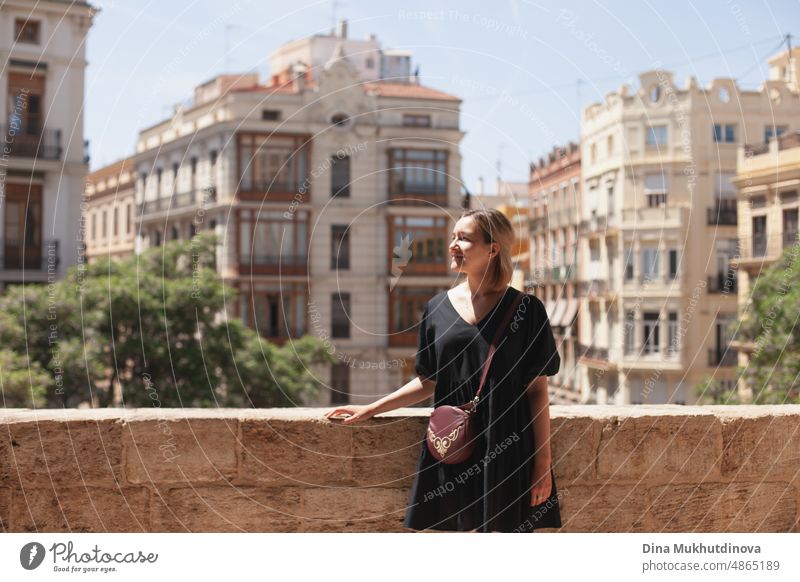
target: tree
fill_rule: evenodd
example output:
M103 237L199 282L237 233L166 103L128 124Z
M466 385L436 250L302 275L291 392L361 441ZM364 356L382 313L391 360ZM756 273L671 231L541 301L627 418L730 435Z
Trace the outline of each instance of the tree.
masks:
M748 342L756 346L750 355L748 367L739 369L739 374L750 387L753 393L753 402L757 404L777 404L800 403L800 345L797 327L800 322L800 243L786 247L780 259L754 279L748 307L741 320L732 323L731 331L739 341Z
M247 406L295 406L318 393L319 385L308 370L311 365L335 361L317 337L305 336L283 346L273 345L240 321L226 316L225 306L236 299L235 291L222 283L215 269L216 239L212 233L200 233L188 241L173 241L119 261L103 258L84 267L71 267L65 279L47 286L12 289L0 301L0 312L9 321L9 332L0 331L0 344L19 354L30 353L30 359L49 373L51 387L60 384L60 391L48 390L48 403L52 406L74 406L79 401L89 400L96 406L109 406L119 399L126 406L191 407Z

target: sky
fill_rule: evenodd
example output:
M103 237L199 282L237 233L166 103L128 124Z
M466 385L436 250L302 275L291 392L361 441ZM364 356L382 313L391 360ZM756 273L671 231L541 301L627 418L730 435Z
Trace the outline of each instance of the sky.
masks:
M99 9L87 41L85 124L93 170L133 153L138 131L169 116L173 106L190 98L195 86L221 73L257 72L266 80L270 53L287 41L329 31L338 19L348 19L348 37L361 39L374 32L385 48L411 50L422 84L461 96L462 178L473 194L481 176L490 191L498 174L508 181L527 181L530 162L579 136L580 110L626 82L636 90L640 72L657 68L672 70L679 88L693 75L703 87L718 77L736 79L740 88L755 89L768 75L766 58L780 51L784 35L793 33L792 46L800 46L800 0L614 1L477 1L441 2L433 0L399 2L339 0L309 1L239 0L89 0Z

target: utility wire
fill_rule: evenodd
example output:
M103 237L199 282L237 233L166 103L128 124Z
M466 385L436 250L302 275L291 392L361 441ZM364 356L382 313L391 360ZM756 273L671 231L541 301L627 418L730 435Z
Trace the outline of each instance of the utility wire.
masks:
M616 75L607 77L574 81L557 85L552 85L541 89L512 94L507 95L513 97L519 97L550 93L558 89L563 89L576 88L578 91L580 84L587 83L593 84L630 79L632 75ZM760 46L769 42L774 42L775 37L773 36L756 42L727 49L719 52L706 54L683 61L666 64L659 67L662 70L713 58L717 58L723 55ZM484 99L496 99L498 95L481 95L472 97L463 97L463 101L478 101ZM782 46L786 37L781 37L781 41L778 47ZM737 79L745 75L740 75ZM752 72L749 69L747 73Z

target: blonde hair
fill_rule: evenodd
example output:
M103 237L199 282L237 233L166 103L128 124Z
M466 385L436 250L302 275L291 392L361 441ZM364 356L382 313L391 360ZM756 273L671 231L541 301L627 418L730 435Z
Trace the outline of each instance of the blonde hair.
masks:
M469 217L474 220L486 243L498 243L499 251L493 258L487 272L492 289L498 289L509 285L513 275L513 264L511 254L511 249L515 240L514 228L508 218L500 210L493 209L475 209L464 211L459 218Z

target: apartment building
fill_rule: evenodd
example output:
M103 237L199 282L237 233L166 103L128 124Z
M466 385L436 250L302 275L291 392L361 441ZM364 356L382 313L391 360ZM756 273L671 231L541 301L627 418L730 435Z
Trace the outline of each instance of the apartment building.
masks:
M451 230L460 210L459 98L419 84L414 77L365 80L347 54L347 39L341 35L330 47L324 67L300 60L271 62L271 79L263 84L255 74L221 75L197 87L190 107L178 108L172 117L140 132L135 159L137 251L169 240L189 237L202 228L215 231L221 240L217 260L218 271L239 296L230 302L230 315L240 318L276 344L310 333L325 340L338 362L317 376L331 388L316 405L371 401L413 379L418 324L427 299L451 285L447 247Z
M84 188L84 207L86 258L89 263L102 255L117 259L134 254L135 230L135 196L133 162L126 158L92 172L86 176Z
M578 144L571 142L565 147L554 147L547 156L530 165L529 195L530 201L529 226L531 278L529 282L538 298L544 303L557 343L562 365L557 375L550 378L551 401L560 404L580 403L579 375L577 366L579 334L579 303L580 291L578 277L578 239L581 210L581 151Z
M795 59L790 67L787 51L770 59L770 78L753 91L739 88L734 79L718 78L702 88L692 76L679 88L670 71L654 70L639 74L639 88L633 91L626 85L582 111L582 188L584 200L581 219L579 277L581 284L581 369L582 401L594 403L696 403L696 386L707 377L734 387L737 355L729 346L728 322L737 317L737 277L730 260L738 254L736 189L733 180L737 170L737 148L743 143L796 127L800 109Z
M526 291L527 276L530 271L529 256L529 249L530 239L529 232L527 182L513 182L497 179L494 192L485 192L484 181L480 177L478 188L475 194L471 196L470 208L477 209L483 208L487 209L494 208L503 213L510 221L515 233L514 245L511 251L513 270L510 285L517 289Z
M11 284L45 283L62 277L67 267L78 263L81 252L81 201L84 177L88 169L88 158L83 135L83 102L86 37L96 11L88 3L45 0L34 3L21 0L10 0L0 5L0 53L4 66L0 72L0 83L7 88L2 96L6 118L0 129L4 144L0 157L0 239L4 242L0 260L0 290Z
M752 301L754 283L761 273L779 259L786 249L798 244L798 228L800 208L800 132L796 127L793 131L777 131L766 136L770 140L759 144L745 144L739 148L737 173L734 183L737 188L740 252L731 262L738 275L738 295L739 311L742 317L747 317L748 308ZM757 342L735 341L734 345L739 349L739 365L746 368L751 353L757 346ZM738 387L742 400L748 401L754 388L741 382Z

